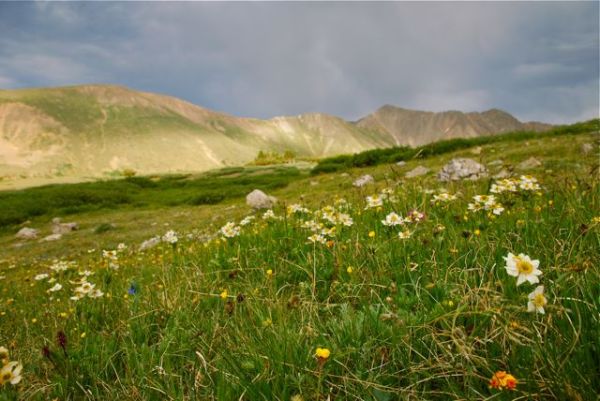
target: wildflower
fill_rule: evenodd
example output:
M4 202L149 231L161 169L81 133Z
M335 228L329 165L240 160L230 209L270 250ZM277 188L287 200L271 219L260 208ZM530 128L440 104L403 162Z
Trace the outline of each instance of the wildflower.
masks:
M175 245L178 241L177 233L173 230L169 230L168 232L163 235L162 240L164 242L166 242L170 244Z
M386 216L385 220L382 220L382 224L389 227L389 226L393 226L400 225L405 223L405 220L399 215L394 212L392 212Z
M545 315L544 307L547 303L547 299L544 295L544 286L543 285L536 287L536 289L528 295L529 300L528 303L528 312L533 312L535 311Z
M528 191L539 191L541 188L537 181L537 179L531 176L527 175L522 175L520 178L519 183L519 187L521 190Z
M71 267L74 263L75 262L60 261L56 261L51 267L50 265L50 269L58 273L59 272L65 271Z
M220 294L221 299L223 299L224 300L228 298L228 292L227 290L223 290Z
M408 230L400 231L398 235L400 239L407 239L411 237L412 233L407 229Z
M122 252L123 251L127 249L127 245L124 243L119 243L117 247L117 250Z
M308 240L313 243L317 243L325 244L326 242L326 240L324 236L320 234L314 234L310 236L309 235Z
M308 213L310 212L307 208L303 207L299 204L292 204L287 207L287 211L288 215L304 213Z
M375 208L379 207L383 205L383 197L379 195L374 195L372 196L367 196L366 199L367 205L365 209L374 208Z
M409 212L406 220L409 222L416 223L417 223L425 219L425 214L420 212L416 210L413 210Z
M66 355L67 338L66 334L62 331L59 331L57 334L57 344L62 348Z
M344 213L338 213L337 216L337 221L343 225L349 227L353 225L354 223L352 218L348 214Z
M58 283L56 284L51 288L46 291L48 292L56 292L62 289L62 285Z
M375 231L370 231L368 234L368 235L370 238L374 238L376 235Z
M458 198L454 195L444 192L439 194L433 195L433 199L431 201L432 204L447 203L457 199Z
M505 268L510 276L518 277L517 282L517 286L521 285L523 282L528 281L532 284L540 282L538 276L543 273L538 269L539 265L539 260L533 260L528 256L522 253L516 256L510 252L505 258L506 264Z
M346 270L348 274L352 274L353 272L353 268L352 266L348 266Z
M231 222L229 222L223 226L220 230L220 232L224 237L228 238L232 238L236 236L240 235L241 229L240 227L235 225L235 223Z
M41 273L43 274L39 274L34 277L34 280L39 281L43 280L49 277L50 276L46 273Z
M4 365L0 371L0 385L4 385L5 383L9 383L15 385L19 383L22 379L21 375L22 365L16 361L12 361Z
M262 215L262 219L265 220L276 219L276 217L272 209L269 209Z
M240 221L239 225L241 226L245 226L250 224L255 218L254 216L248 216L246 217Z
M137 292L137 287L135 283L132 283L129 288L128 290L128 294L131 295L135 295Z
M316 348L315 355L316 356L318 360L323 362L327 360L330 356L330 350L326 348Z
M3 346L0 346L0 360L2 363L2 365L4 365L8 363L9 359L9 352L7 348Z
M512 375L503 371L499 371L494 374L490 380L489 384L490 388L500 389L501 390L505 389L514 390L518 382L516 378Z
M266 269L266 274L269 278L270 277L273 275L273 271L272 269L268 269L267 271Z

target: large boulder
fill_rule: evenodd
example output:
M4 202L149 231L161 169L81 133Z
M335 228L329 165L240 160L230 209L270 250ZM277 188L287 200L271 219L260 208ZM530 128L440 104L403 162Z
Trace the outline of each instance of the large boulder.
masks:
M353 186L358 187L362 187L366 185L371 184L375 182L373 177L371 175L367 174L360 177L356 180L353 182Z
M464 179L476 180L486 176L487 172L485 166L471 159L465 158L454 158L442 168L438 174L438 179L441 181L452 181Z
M413 178L419 176L425 175L426 174L430 171L427 167L421 166L417 166L417 167L410 171L405 174L406 179L407 178Z
M246 203L251 207L256 210L261 209L271 209L277 201L275 198L266 194L260 190L256 189L249 193L246 197Z
M27 240L36 239L38 235L38 230L31 228L25 227L21 229L16 233L15 237L19 239L23 239Z
M590 153L594 150L594 145L593 145L590 143L583 143L581 146L581 152L585 155L589 154Z

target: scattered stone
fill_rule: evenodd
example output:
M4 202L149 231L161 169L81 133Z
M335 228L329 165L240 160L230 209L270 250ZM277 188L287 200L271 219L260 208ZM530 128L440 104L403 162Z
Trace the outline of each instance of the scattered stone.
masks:
M475 147L470 150L471 154L476 155L480 155L482 151L482 147L480 146L476 146L478 147Z
M311 186L315 186L319 185L319 182L314 180L311 180L310 183Z
M32 228L24 227L24 228L20 229L15 236L15 237L19 239L23 239L27 240L36 239L38 235L38 230Z
M399 161L395 164L398 166L402 166L406 165L406 162L404 161Z
M586 155L592 152L594 148L594 146L590 143L583 143L581 146L581 152L585 155Z
M499 159L497 159L488 163L488 166L499 166L503 164L503 161Z
M405 174L406 179L407 178L413 178L419 176L421 176L427 174L430 170L429 168L422 166L417 166L417 167L410 171Z
M53 234L65 234L74 231L78 230L79 227L77 222L62 223L60 218L59 217L55 217L52 221L52 230Z
M54 234L49 235L40 240L40 242L48 242L60 240L62 238L62 234L58 233L54 233Z
M360 177L356 180L353 182L353 186L358 187L362 187L375 182L374 178L370 175L367 174Z
M483 165L471 159L465 158L456 158L447 163L438 174L438 179L441 181L452 181L464 179L475 180L487 176L487 170Z
M140 246L140 251L143 251L152 248L156 246L161 242L161 238L158 236L157 236L144 241Z
M508 170L504 169L501 170L501 171L494 175L494 178L497 179L502 179L510 177L512 175Z
M271 209L277 201L275 197L269 196L262 191L257 189L256 189L249 193L246 197L246 203L254 209Z
M542 164L539 160L534 157L530 157L530 158L520 163L517 167L519 169L523 170L535 168L541 166Z
M349 177L350 175L348 173L344 172L345 173L340 174L340 176L346 178L344 177Z

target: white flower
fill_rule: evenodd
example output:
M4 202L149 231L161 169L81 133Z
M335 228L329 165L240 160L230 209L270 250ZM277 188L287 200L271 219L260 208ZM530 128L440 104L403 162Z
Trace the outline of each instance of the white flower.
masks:
M509 252L505 258L506 264L505 268L510 276L518 277L517 280L517 286L521 285L523 282L528 281L532 284L539 283L538 275L542 275L542 272L538 269L539 265L539 260L533 260L528 256L522 253L517 256Z
M544 295L544 286L542 285L535 288L535 290L528 295L529 300L528 303L528 312L533 312L535 311L545 315L544 307L547 303L547 299Z
M268 209L262 216L262 219L265 220L275 219L277 218L272 209Z
M62 289L62 285L58 283L56 284L51 288L47 290L49 291L47 292L56 292Z
M299 204L292 204L287 207L287 212L289 215L297 213L308 213L310 212L307 208L303 207Z
M337 218L338 222L345 226L349 227L353 225L354 224L353 220L350 216L349 214L343 213L338 213Z
M325 244L326 242L326 240L324 236L320 234L314 234L310 236L309 235L308 240L313 243L317 243Z
M16 361L12 361L3 366L0 372L0 386L8 382L14 385L18 384L21 380L21 375L22 365Z
M163 235L162 240L164 242L166 242L172 244L176 244L178 241L177 233L173 230L169 230Z
M405 220L399 215L394 212L390 212L386 217L385 220L382 220L382 224L386 226L393 226L400 225L405 223Z
M123 250L127 249L127 245L124 243L119 243L117 247L117 250L120 251L125 251Z
M315 232L320 231L323 226L323 224L317 223L317 222L313 220L309 220L302 223L301 226L303 228L309 229L310 231Z
M56 261L51 267L50 265L50 269L56 272L60 272L65 271L71 267L74 263L75 262L60 261Z
M367 196L366 199L367 204L366 209L379 207L383 205L383 197L380 195L374 195L372 196Z
M407 230L399 232L398 236L399 236L400 239L407 239L411 237L412 233L407 229Z
M531 176L526 175L522 175L520 178L519 184L519 188L526 191L539 191L541 188L537 181L537 179Z
M40 281L45 279L49 277L50 276L46 273L41 273L43 274L39 274L34 277L34 278L36 281Z
M237 227L236 224L232 222L228 222L227 224L223 226L220 230L221 234L227 238L232 238L237 236L240 235L241 229L238 225Z
M432 201L431 199L431 203L437 204L438 203L447 203L451 201L455 200L458 198L456 196L445 192L442 193L434 195Z
M255 218L254 216L248 216L241 220L239 224L241 226L245 226L251 223Z
M117 260L118 258L117 252L114 250L102 250L102 256L105 258L112 260Z

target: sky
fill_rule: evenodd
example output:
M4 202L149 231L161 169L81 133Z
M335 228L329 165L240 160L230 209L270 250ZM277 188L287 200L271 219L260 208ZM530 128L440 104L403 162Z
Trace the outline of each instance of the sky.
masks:
M178 97L201 106L239 116L263 118L323 111L354 121L387 104L413 109L435 111L453 110L479 111L500 107L523 121L566 123L599 117L599 2L437 2L423 3L399 2L329 2L325 3L223 2L0 2L0 89L97 83L109 83Z

